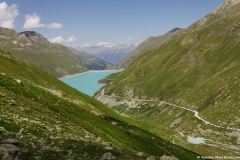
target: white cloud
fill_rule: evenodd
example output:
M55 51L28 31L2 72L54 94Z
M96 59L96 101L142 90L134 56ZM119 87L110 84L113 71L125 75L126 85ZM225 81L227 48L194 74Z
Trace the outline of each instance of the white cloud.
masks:
M33 15L29 14L26 14L25 17L25 22L23 28L27 29L40 28L38 27L53 28L63 28L63 25L59 23L43 24L40 23L41 17L35 13L31 14Z
M13 29L14 27L14 22L15 18L19 15L18 6L15 4L14 4L10 6L8 6L6 2L2 2L1 4L0 2L0 26L7 28L9 28Z
M30 14L26 14L25 17L25 22L23 28L28 29L38 28L41 27L45 27L45 24L42 24L40 23L41 17L35 13L31 15Z
M48 40L52 43L63 43L65 40L63 37L59 36L58 37L50 39Z
M73 42L77 39L76 38L72 36L68 38L67 41L68 42Z
M65 42L73 42L77 39L72 36L67 39L63 38L62 36L58 36L58 37L50 39L48 40L52 43L60 43L61 44Z
M46 28L63 28L63 25L59 23L50 23L52 24L48 24L47 23Z

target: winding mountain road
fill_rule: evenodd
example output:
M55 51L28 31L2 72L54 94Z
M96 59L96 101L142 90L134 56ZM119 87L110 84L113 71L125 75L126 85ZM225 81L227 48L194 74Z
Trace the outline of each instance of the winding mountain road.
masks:
M198 119L202 121L206 124L216 127L220 128L224 128L229 130L233 130L240 131L240 129L238 128L225 127L214 124L200 117L198 111L197 111L190 109L180 106L173 104L163 101L146 100L142 100L134 98L125 97L117 96L105 95L105 89L103 89L102 92L102 96L107 96L115 98L128 99L134 100L136 101L151 102L157 102L161 104L159 105L164 104L166 104L179 108L189 111L194 113L194 116Z

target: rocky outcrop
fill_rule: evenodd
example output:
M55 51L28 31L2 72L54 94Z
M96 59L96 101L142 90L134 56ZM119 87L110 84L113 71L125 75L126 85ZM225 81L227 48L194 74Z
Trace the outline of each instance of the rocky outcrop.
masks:
M173 156L168 156L164 155L159 159L162 160L177 160L179 159Z
M1 144L0 147L0 156L2 156L2 159L5 160L15 160L13 159L17 158L18 154L20 151L20 149L14 145L12 144Z
M157 159L153 156L150 156L150 157L145 160L155 160Z
M117 158L111 153L109 152L106 152L102 157L100 160L112 160Z

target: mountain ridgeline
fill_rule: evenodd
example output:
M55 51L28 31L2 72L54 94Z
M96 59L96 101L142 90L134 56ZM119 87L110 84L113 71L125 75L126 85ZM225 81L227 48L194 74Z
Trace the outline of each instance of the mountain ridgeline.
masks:
M119 63L115 64L112 68L117 69L125 68L129 66L137 57L146 52L161 45L167 41L175 34L180 30L182 30L179 28L175 28L163 35L154 37L150 37L137 46L134 50L122 59Z
M27 31L18 33L14 30L0 27L0 47L9 52L13 55L21 59L23 59L33 63L37 65L49 73L57 77L62 77L68 75L79 73L88 70L79 60L78 56L70 51L68 47L58 44L51 43L44 37L40 34L36 32L32 31Z
M132 50L136 48L137 46L133 44L128 45L126 44L113 44L106 42L99 42L98 44L94 45L88 45L81 47L79 47L75 46L74 48L80 51L82 50L86 53L92 55L93 55L109 63L114 64L118 63L122 58L129 54Z
M80 60L82 63L83 64L90 70L103 70L107 68L111 68L112 66L113 65L109 63L104 61L101 59L92 55L87 54L83 51L79 51L73 48L74 47L69 47L69 48L71 51L79 56Z

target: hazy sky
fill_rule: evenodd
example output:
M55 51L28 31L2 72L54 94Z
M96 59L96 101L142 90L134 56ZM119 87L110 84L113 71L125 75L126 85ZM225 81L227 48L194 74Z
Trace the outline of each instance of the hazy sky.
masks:
M141 42L150 36L156 36L161 35L176 27L186 28L187 27L200 18L206 15L226 0L6 0L4 1L0 1L0 26L14 29L18 32L29 30L36 31L52 41L62 43L69 46L76 45L81 46L87 44L93 45L99 42L122 43L132 44Z

